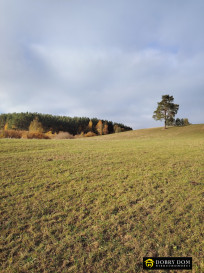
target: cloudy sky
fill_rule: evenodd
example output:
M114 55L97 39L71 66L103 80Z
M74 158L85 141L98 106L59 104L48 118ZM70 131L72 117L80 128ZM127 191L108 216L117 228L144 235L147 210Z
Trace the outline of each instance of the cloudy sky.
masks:
M152 115L162 95L167 94L173 95L176 103L180 105L177 117L188 117L191 123L204 123L204 37L203 33L204 21L204 0L72 0L0 0L0 113L28 111L61 115L95 117L124 123L136 129L162 126L161 122L152 120Z

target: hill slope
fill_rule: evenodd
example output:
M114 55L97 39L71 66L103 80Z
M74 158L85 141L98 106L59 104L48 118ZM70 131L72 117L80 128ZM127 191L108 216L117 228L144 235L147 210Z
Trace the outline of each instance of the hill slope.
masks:
M188 256L193 257L193 272L204 272L204 266L202 262L203 252L201 240L203 224L202 212L204 147L203 125L192 125L187 127L164 130L157 128L142 130L92 138L69 140L32 140L0 139L1 207L1 232L2 238L0 256L0 272L143 272L142 265L143 256Z
M203 137L204 135L204 124L195 124L193 125L186 126L180 127L170 127L166 129L162 127L153 128L145 129L140 129L112 135L105 136L106 139L125 139L150 138L154 138L183 137L194 137L198 136Z

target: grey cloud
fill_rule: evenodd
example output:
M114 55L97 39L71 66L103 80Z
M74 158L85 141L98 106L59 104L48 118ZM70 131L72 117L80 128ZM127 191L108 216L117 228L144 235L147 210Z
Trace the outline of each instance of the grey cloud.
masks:
M0 33L2 40L0 47L0 112L25 111L34 111L64 115L97 117L125 123L135 128L156 127L162 125L152 119L152 114L163 94L169 93L175 97L175 102L180 104L179 117L188 117L193 123L202 123L204 114L203 106L204 100L203 84L204 62L204 38L201 32L204 21L203 17L204 5L203 1L164 1L160 0L128 1L117 0L101 1L65 1L43 0L45 1L21 0L15 3L10 0L2 0L0 4Z

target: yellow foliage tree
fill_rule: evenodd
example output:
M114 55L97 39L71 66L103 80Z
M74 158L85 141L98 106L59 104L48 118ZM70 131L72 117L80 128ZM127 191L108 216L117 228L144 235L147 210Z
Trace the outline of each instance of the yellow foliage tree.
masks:
M88 130L91 131L92 131L93 127L93 123L92 120L90 120L88 126Z
M117 133L121 132L121 127L117 125L114 125L114 132Z
M29 130L31 132L37 132L42 133L43 131L43 127L41 122L39 122L38 117L35 117L33 121L30 123Z
M4 126L4 130L8 130L8 124L7 122Z

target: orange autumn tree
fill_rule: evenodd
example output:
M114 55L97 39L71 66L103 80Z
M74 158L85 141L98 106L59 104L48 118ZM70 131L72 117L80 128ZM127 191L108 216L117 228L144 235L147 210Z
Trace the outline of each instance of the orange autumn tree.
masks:
M103 128L103 134L105 135L109 133L108 129L108 125L106 121Z
M102 135L103 133L103 124L101 120L99 120L96 126L96 129L99 135Z

